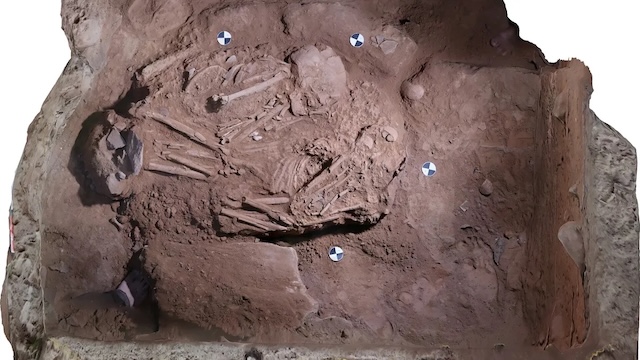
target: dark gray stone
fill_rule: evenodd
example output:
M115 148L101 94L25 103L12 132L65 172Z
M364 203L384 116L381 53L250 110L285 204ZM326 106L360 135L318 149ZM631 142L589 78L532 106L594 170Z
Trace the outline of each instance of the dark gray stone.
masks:
M143 158L144 148L143 143L140 139L135 133L135 129L133 128L127 132L126 137L126 144L125 149L129 163L131 171L133 175L137 175L141 171L143 163Z

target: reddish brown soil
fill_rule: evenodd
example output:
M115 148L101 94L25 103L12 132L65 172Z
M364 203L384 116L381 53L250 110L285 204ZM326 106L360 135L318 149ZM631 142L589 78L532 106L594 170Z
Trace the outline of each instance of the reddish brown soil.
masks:
M525 233L533 211L534 134L541 83L534 64L540 55L535 46L518 40L509 54L502 55L489 45L489 39L508 25L503 9L478 0L464 8L452 4L411 6L387 2L363 2L349 6L337 4L291 5L258 5L214 11L197 2L190 8L173 1L159 14L133 4L125 24L133 31L146 22L145 34L170 44L162 53L169 55L193 45L186 55L153 76L138 75L127 98L114 107L127 126L134 125L145 146L145 168L131 185L131 198L100 206L87 189L80 192L95 202L84 218L85 229L60 225L62 214L47 213L52 225L47 232L49 252L43 252L43 264L49 267L47 298L51 304L52 331L104 340L128 338L149 339L235 340L268 343L295 343L435 346L448 343L457 347L484 348L499 344L517 348L530 345L528 329L523 320L521 275L527 239ZM234 64L224 62L233 54L239 63L257 64L246 77L292 64L290 55L305 45L332 49L345 66L345 91L335 90L341 79L312 79L306 94L328 94L326 103L307 104L313 114L295 115L293 101L272 132L261 130L262 139L239 138L223 145L232 155L219 151L217 134L224 125L256 113L278 94L288 104L291 94L304 88L301 73L292 70L289 77L263 92L230 102L215 113L208 106L210 96L233 93L256 83L221 85L220 78ZM126 314L116 310L80 311L65 305L64 299L84 292L109 290L121 280L129 255L145 248L146 268L157 282L156 296L162 313L159 333L151 334L146 312ZM243 199L290 196L291 203L274 206L275 211L292 219L294 224L265 229L220 213L229 208L268 223L277 221L241 204ZM168 154L188 157L213 174L202 180L148 170L150 161L173 166ZM198 131L210 146L202 146L148 116L150 112L171 118ZM387 55L371 44L371 37L383 33L399 41L394 53ZM221 67L201 76L189 92L185 89L185 73L215 64ZM425 95L416 101L400 96L403 81L424 87ZM311 191L304 189L340 156L348 158ZM65 253L91 246L105 246L92 259L70 258ZM214 35L225 28L234 34L232 44L222 51ZM348 43L349 35L358 31L365 33L366 45L357 50ZM326 253L334 244L345 249L343 261L332 263ZM432 178L424 176L420 168L425 161L436 163L438 171ZM287 165L280 160L298 156L311 159L303 165ZM385 125L397 130L399 136L391 142L382 138ZM340 170L351 177L329 191L317 190L342 179ZM124 224L120 232L107 222L112 217ZM81 199L67 198L68 207L81 207ZM362 134L372 137L373 146L362 146ZM337 200L321 216L314 212L322 210L334 196ZM487 179L492 191L481 194L480 187ZM330 218L335 209L353 207ZM168 40L177 32L183 43ZM193 21L177 29L186 18Z

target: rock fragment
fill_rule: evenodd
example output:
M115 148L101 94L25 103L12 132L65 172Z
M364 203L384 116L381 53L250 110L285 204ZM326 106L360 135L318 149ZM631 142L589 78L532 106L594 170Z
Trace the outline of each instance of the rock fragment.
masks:
M227 64L233 65L234 64L237 62L237 57L236 55L232 55L228 57L225 62Z
M125 143L123 138L119 131L115 128L111 130L107 136L106 140L108 149L111 150L121 149L121 148L125 147Z
M576 221L568 221L559 228L557 237L560 241L567 252L582 273L584 270L584 259L585 255L584 248L584 244L580 226Z
M479 192L483 195L485 196L489 196L492 194L493 190L493 185L491 181L487 179L486 178L479 188Z
M424 88L420 85L411 83L412 82L405 81L401 86L401 95L405 98L412 100L418 100L423 97L425 92Z
M307 115L307 110L304 104L303 103L301 95L298 91L293 93L289 94L290 105L291 107L291 111L294 115L298 116L302 116Z
M373 41L376 46L378 46L384 42L385 41L385 37L382 35L375 35L377 36L373 37Z
M384 126L382 129L382 135L385 140L389 142L395 142L398 138L398 133L395 128L394 128L390 126Z
M386 55L392 54L396 49L398 45L398 42L394 40L386 39L379 45L382 52Z
M365 146L369 149L372 149L374 145L374 141L371 137L367 135L363 135L359 140L357 143L360 145L364 145Z
M132 129L127 132L125 149L131 170L133 175L138 175L142 168L143 162L143 152L144 148L142 142L135 133L134 129Z
M109 175L106 180L106 185L111 196L118 196L123 194L127 188L127 186L121 181L117 178L116 174L109 174Z
M321 51L315 46L307 45L291 54L291 60L293 64L293 71L297 78L296 80L299 87L304 91L306 96L318 101L322 105L326 105L333 100L339 99L348 92L347 85L347 75L342 60L335 52L332 48L328 47Z

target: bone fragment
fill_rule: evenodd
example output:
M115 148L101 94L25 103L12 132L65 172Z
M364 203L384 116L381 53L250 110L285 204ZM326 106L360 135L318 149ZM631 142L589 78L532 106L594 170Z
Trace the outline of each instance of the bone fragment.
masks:
M174 130L179 132L188 137L192 140L198 142L205 143L206 139L203 135L199 133L190 127L181 123L180 122L167 117L161 114L152 112L145 113L145 116L149 117L172 128Z
M142 69L141 73L143 80L147 80L165 70L173 64L177 62L185 59L195 52L195 48L191 47L184 50L176 52L154 62Z
M187 72L188 76L187 80L191 80L195 74L196 73L196 69L192 67L193 68L189 68Z
M232 124L225 127L220 128L220 130L215 135L224 140L222 142L227 143L229 142L243 129L241 128L254 121L251 118L250 120L240 121Z
M116 218L111 218L109 221L116 227L118 231L121 231L123 227L123 223L122 225Z
M235 78L243 64L238 64L233 66L232 66L230 70L225 74L224 79L222 86L225 86Z
M172 154L165 154L166 158L169 160L188 167L209 177L213 176L213 172L207 169L202 166L191 160L178 155Z
M238 168L232 164L234 164L246 167L253 175L262 180L269 178L258 168L253 164L250 162L242 160L235 158L231 158L227 160L227 162L232 168Z
M168 149L179 150L183 149L187 147L188 146L184 144L180 144L168 143L166 145Z
M243 90L237 92L229 95L224 95L218 98L223 101L222 102L223 105L228 103L239 98L257 93L265 90L282 80L286 79L288 75L281 73L279 73L272 78ZM214 98L215 101L219 99Z
M256 219L248 215L242 213L238 211L222 208L221 210L221 214L232 218L235 218L250 225L257 227L266 231L284 231L288 230L288 228L275 224Z
M349 192L350 192L350 189L347 189L335 195L323 208L320 212L319 215L324 215L324 212L325 214L333 203L334 203L340 198Z
M227 198L222 198L221 201L221 203L231 208L238 209L240 209L242 205L243 204L239 201L237 201Z
M186 151L187 154L191 156L202 158L213 160L216 160L216 157L213 156L209 153L208 152L191 149L190 149Z
M219 66L215 65L212 65L205 68L194 75L187 83L185 87L185 92L190 92L191 88L193 87L192 84L193 84L198 80L204 77L206 73L210 73L213 69L214 70L222 71L223 69Z
M152 171L161 172L173 175L190 177L199 180L205 180L208 178L204 174L191 170L176 166L160 164L154 162L150 162L145 169Z
M211 144L207 143L206 138L201 134L190 127L168 117L158 113L152 112L146 112L143 116L151 118L158 122L159 122L168 126L174 130L186 136L193 141L198 143L210 149L220 151L225 154L228 154L228 150L216 144Z
M278 131L286 127L290 126L306 119L304 117L300 117L298 118L294 118L293 120L286 122L278 124L277 125L275 129L277 131Z
M336 175L337 181L329 184L323 187L316 192L328 192L337 187L346 181L351 177L351 173L346 176L342 177L347 171L348 170L345 170L340 173Z
M386 141L391 142L395 142L398 138L398 133L395 128L394 128L390 126L384 126L381 131L383 137Z
M282 109L278 115L279 117L283 117L289 109L290 106L286 106L288 107Z
M251 136L253 132L262 127L266 123L270 120L280 111L288 105L282 104L271 110L263 117L254 124L253 124L244 131L242 133L240 139L245 138Z
M230 122L220 126L218 130L218 134L219 133L241 126L250 122L252 120L235 120L237 121Z
M338 194L336 194L322 209L319 213L320 216L324 215L331 205L339 198Z
M266 106L270 107L268 108L273 108L276 104L278 102L278 98L276 97L271 99L267 102Z
M275 114L271 113L266 114L269 115L273 114L272 118L274 118L279 121L283 118L279 117L285 112L289 110L290 106L290 104L289 103L285 103L283 107L279 107L280 109L279 113ZM264 131L269 131L278 125L275 123L269 123L264 126ZM290 123L294 123L303 119L296 119Z
M253 199L254 202L257 202L268 205L274 205L287 204L291 201L289 197L269 197L267 198L261 198Z
M329 174L335 171L336 168L344 161L346 157L341 155L337 156L339 157L334 158L332 164L329 168L325 170L309 182L306 187L308 189L312 189L315 185L324 181Z
M336 168L345 160L345 156L339 155L337 159L334 160L328 170L329 170L330 173L333 173Z
M337 220L342 218L343 217L339 214L335 214L328 217L310 221L301 223L304 226L309 226L322 224Z
M331 211L331 215L340 213L345 212L347 212L364 208L364 204L360 203L360 204L350 206L335 210L332 213Z
M243 198L243 203L251 207L261 211L267 215L267 216L273 220L278 221L290 226L294 224L293 220L284 214L282 214L276 210L272 209L267 205L251 199Z

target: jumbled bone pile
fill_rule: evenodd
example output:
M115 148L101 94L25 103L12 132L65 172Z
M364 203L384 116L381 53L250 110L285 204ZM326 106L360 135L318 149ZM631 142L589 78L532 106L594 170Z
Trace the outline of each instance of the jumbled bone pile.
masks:
M302 233L325 226L349 222L374 223L390 211L393 201L391 188L394 179L404 166L403 123L392 110L385 112L382 96L371 83L349 84L341 58L329 47L306 46L286 56L288 63L255 49L227 51L211 54L198 54L192 48L171 54L143 68L138 75L138 85L149 89L150 96L132 106L130 113L136 123L140 123L151 134L144 139L152 139L154 154L144 164L144 169L163 175L175 175L210 182L220 196L218 216L222 231L228 233ZM155 133L167 134L167 128L171 136L165 139Z

